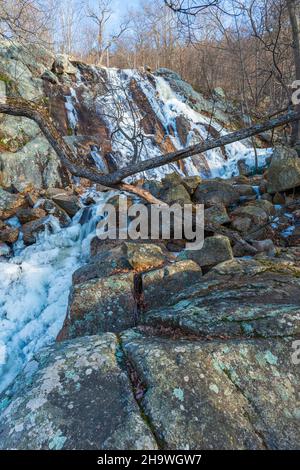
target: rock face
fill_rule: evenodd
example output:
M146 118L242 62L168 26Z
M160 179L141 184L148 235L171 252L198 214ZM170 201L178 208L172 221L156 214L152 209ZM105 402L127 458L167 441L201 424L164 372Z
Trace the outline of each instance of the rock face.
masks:
M207 337L216 337L225 335L227 337L275 337L296 336L300 331L300 325L299 321L300 307L297 293L300 283L298 278L299 270L293 264L262 260L244 260L230 260L220 264L213 269L199 281L175 294L166 302L162 301L151 310L151 308L143 314L143 321L146 325L157 326L161 325L182 329L187 333ZM284 288L285 282L289 282L289 287Z
M271 164L268 170L267 177L268 182L267 187L268 193L274 193L287 190L295 187L300 186L300 160L295 150L283 147L278 147L274 152L272 157Z
M146 390L141 402L146 414L150 420L154 431L165 449L297 449L299 442L299 399L297 390L300 384L299 367L290 364L291 339L287 338L277 341L259 339L255 340L215 341L209 342L185 341L177 342L154 338L147 338L130 331L122 336L127 356L136 369L145 386Z
M72 449L156 449L157 445L149 428L145 423L132 393L131 384L125 370L118 364L121 357L117 339L113 334L105 334L101 336L83 338L57 345L41 351L26 367L23 373L15 383L12 390L2 397L0 402L2 413L0 420L1 440L0 449L46 449L51 450Z

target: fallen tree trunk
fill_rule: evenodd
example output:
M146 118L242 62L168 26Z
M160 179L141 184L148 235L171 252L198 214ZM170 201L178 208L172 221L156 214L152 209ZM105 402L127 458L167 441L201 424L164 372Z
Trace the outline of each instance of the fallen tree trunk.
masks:
M55 126L47 111L44 107L20 98L13 98L7 97L5 101L0 102L0 113L30 118L36 122L42 132L56 152L62 164L72 175L88 179L93 182L116 189L124 189L131 192L132 185L127 185L127 189L121 188L122 182L126 177L132 176L140 172L160 167L167 164L175 162L206 151L245 139L266 131L295 121L300 120L300 111L296 112L292 111L281 116L256 125L233 132L215 139L210 139L205 142L188 147L181 150L158 156L118 170L109 174L103 174L96 170L91 170L83 166L74 153L65 142L62 136ZM147 191L137 188L133 191L142 197L147 196ZM148 202L153 203L155 199L152 195L152 200Z

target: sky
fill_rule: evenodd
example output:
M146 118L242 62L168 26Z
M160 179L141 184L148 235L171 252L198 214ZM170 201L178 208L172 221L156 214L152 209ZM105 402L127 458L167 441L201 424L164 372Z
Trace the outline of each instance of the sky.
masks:
M110 20L108 25L108 29L112 32L116 29L117 29L120 24L122 24L123 21L128 11L128 10L137 8L141 2L141 0L113 0L112 10L114 11L114 12ZM97 0L94 0L90 3L97 3ZM147 1L151 2L151 0Z

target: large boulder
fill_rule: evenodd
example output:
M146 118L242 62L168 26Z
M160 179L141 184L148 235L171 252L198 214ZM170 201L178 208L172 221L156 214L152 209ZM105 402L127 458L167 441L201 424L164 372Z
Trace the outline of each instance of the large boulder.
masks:
M37 207L38 208L22 208L17 211L16 215L21 223L22 224L33 221L46 216L46 212L41 208Z
M52 66L52 71L57 74L60 75L65 73L68 74L72 75L76 75L77 71L76 67L74 67L70 61L68 56L65 54L57 54L57 55L54 62Z
M300 310L299 298L297 293L300 286L299 276L300 271L293 261L260 257L259 259L238 259L229 260L216 266L200 280L195 280L189 285L184 284L180 291L173 290L173 295L166 300L162 296L160 304L157 300L143 314L142 323L157 327L161 325L171 328L181 329L186 332L201 336L252 337L276 337L295 336L299 334L300 330L299 318Z
M217 204L219 205L222 204L226 207L230 205L239 200L240 196L239 191L235 187L228 183L224 181L214 180L207 180L199 184L193 196L194 202L201 204L203 204L207 207Z
M79 336L91 335L109 331L118 332L135 325L136 321L135 302L133 290L134 275L130 272L126 273L113 274L106 278L98 278L74 285L70 294L67 316L62 329L58 337L60 340L72 338Z
M232 259L233 257L232 249L230 244L230 240L226 236L220 235L205 238L203 246L200 250L186 250L180 253L177 259L190 259L194 261L201 267L210 267L220 263L226 260Z
M295 187L300 186L300 160L296 151L296 150L284 147L277 147L274 151L270 166L267 173L267 189L268 193L274 193L287 190Z
M42 450L82 450L135 449L145 450L156 449L157 446L150 429L143 418L133 395L130 381L126 373L119 364L118 359L121 354L116 336L112 334L105 334L101 336L81 338L76 340L55 345L40 351L27 365L10 390L0 397L0 407L2 411L0 417L1 449Z
M48 194L57 205L62 209L71 217L72 217L77 213L80 208L79 202L77 197L62 190L61 189L53 188L53 193L52 197L51 196L51 190L49 190L47 194Z

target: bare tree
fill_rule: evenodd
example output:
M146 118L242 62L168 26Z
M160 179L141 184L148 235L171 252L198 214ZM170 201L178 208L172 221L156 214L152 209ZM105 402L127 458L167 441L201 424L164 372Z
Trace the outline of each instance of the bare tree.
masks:
M292 35L292 44L294 57L295 71L295 77L297 81L300 80L300 0L286 0L288 8L290 21L291 25ZM292 145L298 147L300 153L300 121L294 123L292 130Z
M107 34L107 25L113 13L112 8L112 0L98 0L95 7L88 6L87 11L87 16L96 24L97 28L97 64L101 66L102 65L105 54L107 55L107 66L109 66L109 51L111 47L124 33L128 28L129 23L128 21L120 25L119 29L116 33L112 34Z
M25 44L31 43L49 45L51 41L51 29L50 27L55 4L51 1L48 2L36 0L1 0L0 5L0 36L5 39L12 40L16 40Z

